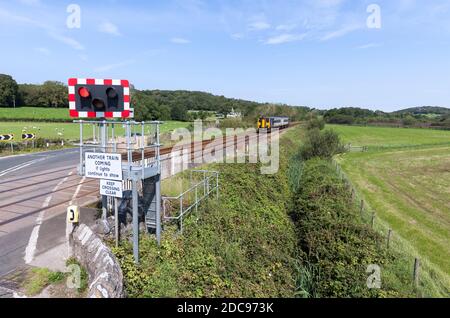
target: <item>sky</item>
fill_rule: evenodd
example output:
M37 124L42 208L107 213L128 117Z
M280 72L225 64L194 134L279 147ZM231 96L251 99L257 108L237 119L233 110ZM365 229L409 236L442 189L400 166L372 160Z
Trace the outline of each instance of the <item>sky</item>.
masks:
M323 109L338 107L360 107L390 111L410 107L426 105L450 107L450 0L296 0L168 0L134 1L102 0L96 1L0 0L0 73L10 74L20 83L41 83L47 80L67 81L69 77L127 79L139 89L197 90L225 96L250 100L308 106Z

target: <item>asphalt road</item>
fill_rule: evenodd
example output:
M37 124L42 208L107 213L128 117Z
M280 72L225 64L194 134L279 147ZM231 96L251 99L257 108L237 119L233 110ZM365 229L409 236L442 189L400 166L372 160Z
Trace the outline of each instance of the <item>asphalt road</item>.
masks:
M76 167L79 162L79 148L70 148L61 150L35 153L23 155L19 155L1 158L0 156L0 180L7 178L35 173L40 171L44 171L50 168Z
M65 218L66 208L69 203L80 205L97 200L98 190L98 184L94 181L85 180L77 175L76 167L79 162L79 150L75 148L0 158L0 278L5 275L24 266L29 265L49 267L53 264L45 264L46 259L50 260L62 257L45 257L49 253L55 256L62 251L55 251L56 247L62 245L65 240Z

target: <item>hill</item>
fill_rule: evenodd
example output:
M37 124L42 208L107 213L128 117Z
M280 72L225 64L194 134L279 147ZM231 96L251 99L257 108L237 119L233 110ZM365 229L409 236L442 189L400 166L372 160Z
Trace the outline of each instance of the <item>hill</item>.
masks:
M435 106L422 106L420 107L416 107L399 110L392 113L395 114L400 114L398 115L405 114L409 114L418 115L422 114L424 115L431 114L442 115L446 115L450 114L450 108L441 107Z

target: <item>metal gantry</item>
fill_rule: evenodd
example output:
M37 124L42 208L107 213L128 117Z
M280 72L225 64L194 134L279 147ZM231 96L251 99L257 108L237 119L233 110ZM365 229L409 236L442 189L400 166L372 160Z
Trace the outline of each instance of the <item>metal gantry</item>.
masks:
M160 183L161 179L160 136L160 126L164 122L156 121L148 122L126 121L107 121L105 120L97 121L78 120L73 122L80 124L80 141L78 145L80 153L80 163L78 167L78 174L85 177L85 152L119 153L122 158L122 179L123 187L126 189L131 187L132 196L133 238L133 252L136 264L139 260L139 221L138 182L142 182L143 193L146 188L144 185L146 180L153 184L151 199L154 204L150 204L148 210L145 211L146 219L148 214L154 214L156 238L159 245L161 240L161 219L160 206L161 198ZM97 141L94 127L94 139L91 141L84 138L85 125L92 125L98 127L99 137ZM102 196L102 217L106 220L107 214L108 200L106 196ZM114 203L116 228L116 243L118 235L118 213L117 209L118 205L117 199L114 199ZM122 125L124 129L123 141L120 141L120 136L117 132L117 125ZM152 156L147 156L145 152L152 149Z

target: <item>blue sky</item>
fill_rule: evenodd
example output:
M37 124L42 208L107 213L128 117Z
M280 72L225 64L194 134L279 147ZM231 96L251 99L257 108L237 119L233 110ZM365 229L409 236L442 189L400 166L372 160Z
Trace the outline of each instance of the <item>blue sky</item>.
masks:
M265 102L277 102L321 108L356 106L389 111L411 106L428 105L450 106L450 1L438 0L360 0L306 0L302 1L276 0L220 0L101 1L0 0L0 72L12 75L18 82L39 83L49 79L66 82L68 77L127 78L139 89L181 89L205 91L226 96ZM81 28L67 28L68 4L77 4L81 9ZM381 28L369 28L366 21L371 14L366 11L370 4L377 4L381 10Z

